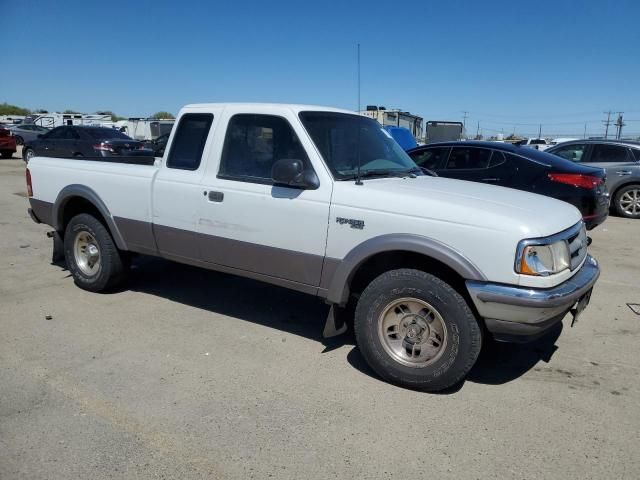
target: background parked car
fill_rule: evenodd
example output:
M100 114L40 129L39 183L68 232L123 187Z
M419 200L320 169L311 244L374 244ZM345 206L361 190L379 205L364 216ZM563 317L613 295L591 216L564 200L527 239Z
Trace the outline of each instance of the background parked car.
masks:
M38 135L47 133L50 129L38 125L30 124L20 124L8 127L12 134L15 138L17 145L22 145L26 142L30 142L37 139Z
M408 150L417 147L418 143L413 135L410 130L404 127L390 126L384 126L383 129L387 131L394 139L404 150Z
M571 203L579 209L589 230L600 224L608 217L609 197L605 184L605 171L600 168L594 168L576 164L545 152L506 143L469 141L431 144L415 148L407 152L418 166L435 172L440 176L503 186L545 195Z
M9 130L0 126L0 156L7 158L11 158L16 151L16 143L15 138L11 135Z
M516 145L531 148L542 151L546 150L550 146L546 139L536 138L528 138L515 143Z
M566 159L582 164L606 169L607 179L606 183L612 199L612 206L619 215L629 218L640 218L640 142L609 140L577 140L550 148L547 152L554 154Z
M153 155L153 151L145 149L142 142L134 140L115 129L106 127L80 126L63 126L55 128L33 141L25 143L23 150L23 157L26 162L34 156L65 157L97 157Z
M162 157L164 154L170 133L170 132L162 135L153 140L144 143L145 148L149 149L153 151L155 157Z

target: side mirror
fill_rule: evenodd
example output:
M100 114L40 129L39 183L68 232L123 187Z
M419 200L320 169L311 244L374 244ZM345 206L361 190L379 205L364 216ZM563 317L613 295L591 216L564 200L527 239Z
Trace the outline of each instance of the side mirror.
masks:
M302 161L297 159L280 159L273 164L272 171L272 179L275 184L296 188L305 189L317 189L319 186L319 179L313 170L304 170L304 165Z

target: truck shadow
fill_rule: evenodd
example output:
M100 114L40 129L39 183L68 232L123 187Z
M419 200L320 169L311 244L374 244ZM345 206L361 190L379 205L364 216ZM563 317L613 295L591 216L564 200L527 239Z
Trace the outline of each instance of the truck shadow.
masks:
M322 338L322 330L330 307L319 298L249 279L180 264L152 257L138 257L134 263L128 289L164 298L187 305L223 315L254 323L313 340L324 346L323 353L348 345L354 346L347 356L348 362L359 371L374 378L379 378L368 366L355 345L353 333L349 331L345 334L329 339ZM497 385L509 382L523 375L541 361L549 362L556 349L555 343L562 330L561 323L545 336L533 342L525 344L514 344L486 341L476 364L465 380L482 384ZM454 393L464 386L460 384L443 393Z

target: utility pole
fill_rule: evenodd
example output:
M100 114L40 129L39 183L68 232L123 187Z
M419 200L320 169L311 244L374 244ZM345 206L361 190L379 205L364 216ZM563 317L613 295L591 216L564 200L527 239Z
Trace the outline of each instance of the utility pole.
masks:
M480 123L478 120L477 125L476 139L479 139L480 127Z
M607 139L609 126L611 123L610 117L612 112L610 111L606 112L603 113L607 114L607 120L602 122L606 125L605 135L605 139Z
M464 111L461 113L465 114L463 116L463 130L465 133L466 135L466 120L468 116L469 111Z
M622 127L626 125L623 121L623 113L625 112L618 112L618 117L616 121L615 126L617 127L616 138L616 139L620 139L621 137Z
M539 130L538 137L539 139L542 138L541 133L542 128L542 124L539 125Z
M584 133L583 138L586 139L587 125L587 123L585 123L584 128Z

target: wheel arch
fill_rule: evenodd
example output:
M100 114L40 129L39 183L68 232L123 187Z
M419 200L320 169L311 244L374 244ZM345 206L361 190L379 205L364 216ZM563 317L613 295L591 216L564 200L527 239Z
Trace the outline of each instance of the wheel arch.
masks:
M466 280L487 281L485 275L467 258L460 252L434 239L414 234L390 234L372 238L356 246L341 260L337 260L330 279L327 279L327 301L344 306L348 301L350 294L360 289L364 283L381 273L391 268L419 268L434 274L440 274L458 286Z
M67 186L61 190L57 197L53 207L52 216L55 230L63 234L69 220L74 216L80 213L88 213L96 215L100 221L102 221L112 236L117 246L120 250L127 250L127 246L111 214L106 205L95 191L85 185L75 184Z
M633 178L635 179L630 179L623 182L617 185L613 191L614 192L610 192L610 195L613 200L621 189L632 185L639 185L640 187L640 178Z

